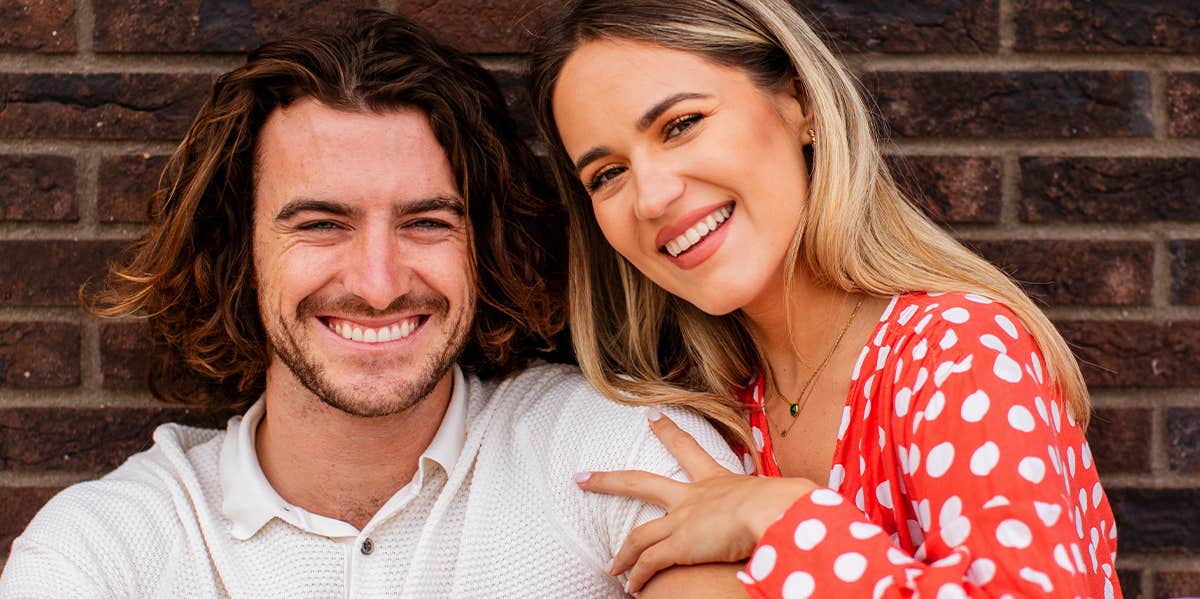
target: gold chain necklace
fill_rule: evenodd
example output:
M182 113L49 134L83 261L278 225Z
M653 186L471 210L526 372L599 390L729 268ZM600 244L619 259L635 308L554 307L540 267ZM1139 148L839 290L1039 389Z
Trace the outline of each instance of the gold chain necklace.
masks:
M798 421L798 417L806 405L811 391L814 387L817 379L830 360L843 339L854 319L864 303L865 298L860 298L842 328L830 349L819 364L807 379L802 387L796 402L789 402L772 378L771 385L774 389L777 396L788 404L789 411L792 421L779 434L785 438Z

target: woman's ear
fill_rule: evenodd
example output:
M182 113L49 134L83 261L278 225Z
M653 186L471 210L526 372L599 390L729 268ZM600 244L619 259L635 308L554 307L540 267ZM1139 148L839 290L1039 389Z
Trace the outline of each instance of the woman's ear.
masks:
M808 145L814 142L811 133L815 122L814 115L805 86L799 77L794 77L776 95L776 102L781 114L785 120L800 137L803 145Z

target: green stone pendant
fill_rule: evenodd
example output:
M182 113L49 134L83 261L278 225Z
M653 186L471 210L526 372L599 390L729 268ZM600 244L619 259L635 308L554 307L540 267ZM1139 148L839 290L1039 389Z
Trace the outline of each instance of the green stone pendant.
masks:
M799 405L795 403L791 403L789 406L789 411L790 415L794 418L798 416L799 410Z

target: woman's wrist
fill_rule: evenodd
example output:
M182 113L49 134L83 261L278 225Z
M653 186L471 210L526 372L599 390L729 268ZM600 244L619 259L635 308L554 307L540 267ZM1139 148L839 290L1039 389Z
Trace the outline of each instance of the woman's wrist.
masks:
M797 501L819 486L806 478L785 478L758 479L763 482L754 500L745 503L744 521L749 532L756 540L761 539L767 529L774 523Z

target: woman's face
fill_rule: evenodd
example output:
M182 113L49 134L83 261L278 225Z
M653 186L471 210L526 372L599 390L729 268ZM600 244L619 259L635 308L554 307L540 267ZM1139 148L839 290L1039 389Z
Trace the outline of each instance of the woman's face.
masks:
M589 191L595 218L611 246L661 287L711 314L724 314L760 301L774 301L781 297L784 259L789 244L802 222L809 181L802 151L811 120L792 85L781 91L762 90L741 70L715 64L700 56L647 43L621 40L586 41L566 60L551 101L561 138L583 184Z

